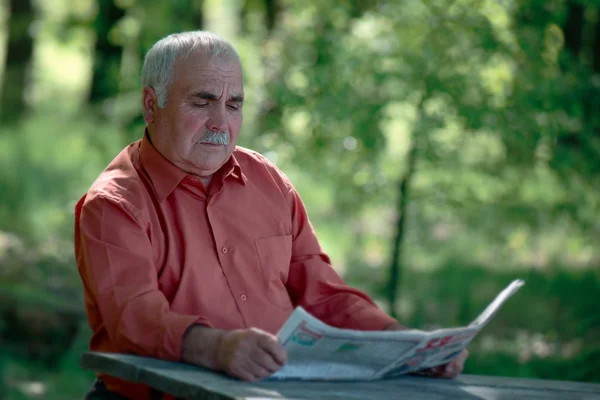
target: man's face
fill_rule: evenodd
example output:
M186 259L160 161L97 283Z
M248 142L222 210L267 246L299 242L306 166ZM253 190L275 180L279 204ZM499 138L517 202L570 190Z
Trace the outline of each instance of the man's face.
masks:
M199 52L192 52L188 57L177 60L175 64L173 80L168 90L166 107L159 109L153 89L148 88L144 89L144 116L149 128L153 145L167 159L186 172L202 177L209 177L225 163L234 151L242 121L243 83L241 67L238 61L232 57L224 58L217 56L212 57Z

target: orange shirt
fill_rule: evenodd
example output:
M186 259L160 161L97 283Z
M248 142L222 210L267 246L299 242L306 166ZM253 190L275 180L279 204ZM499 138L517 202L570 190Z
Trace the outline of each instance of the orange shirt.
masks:
M215 174L207 192L198 178L187 174L166 160L145 137L124 149L110 164L75 207L75 249L78 267L84 287L86 312L93 334L89 344L92 351L132 353L175 361L181 360L182 336L191 324L200 324L225 330L256 327L275 334L297 304L330 325L361 330L382 330L395 321L376 306L367 295L346 285L330 264L330 260L320 246L301 199L286 176L264 157L253 151L238 146L229 161ZM134 398L146 398L135 394L141 387L102 375L109 389Z

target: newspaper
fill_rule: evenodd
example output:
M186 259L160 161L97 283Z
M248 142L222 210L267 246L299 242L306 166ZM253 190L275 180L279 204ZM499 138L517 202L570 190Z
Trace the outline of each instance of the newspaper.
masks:
M346 380L370 380L397 376L444 364L456 357L491 319L506 300L510 297L525 283L521 280L515 280L501 292L487 308L468 326L459 328L441 329L433 331L412 330L396 331L361 331L335 328L324 323L311 315L302 308L297 307L278 333L278 338L287 351L288 362L269 379Z

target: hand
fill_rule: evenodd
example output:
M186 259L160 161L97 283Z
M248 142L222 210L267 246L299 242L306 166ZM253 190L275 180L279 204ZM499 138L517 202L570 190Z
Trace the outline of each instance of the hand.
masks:
M453 379L457 377L462 371L464 367L464 364L469 354L467 349L463 349L455 358L446 364L420 371L420 374L427 376L435 377L440 378Z
M433 377L452 379L457 377L462 371L464 367L464 364L469 354L467 349L463 349L456 357L446 364L416 372L415 374ZM396 322L385 328L385 330L395 331L408 329Z
M285 350L276 337L264 331L254 328L249 329L237 330L225 332L218 347L217 356L217 368L223 371L229 375L247 381L256 381L271 375L282 367L287 360L287 355Z

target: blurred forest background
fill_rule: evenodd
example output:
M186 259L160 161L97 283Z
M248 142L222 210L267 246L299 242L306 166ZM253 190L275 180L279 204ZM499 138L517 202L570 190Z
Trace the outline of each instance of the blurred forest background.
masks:
M92 383L93 374L79 370L78 359L89 337L72 246L73 205L121 148L142 136L140 70L144 54L157 39L177 31L199 29L215 31L232 41L244 62L247 100L240 144L261 151L289 175L304 199L322 244L348 282L365 290L405 324L424 329L469 323L504 286L517 277L527 282L472 344L466 373L599 382L600 359L600 129L600 0L170 0L0 0L0 399L80 399Z

